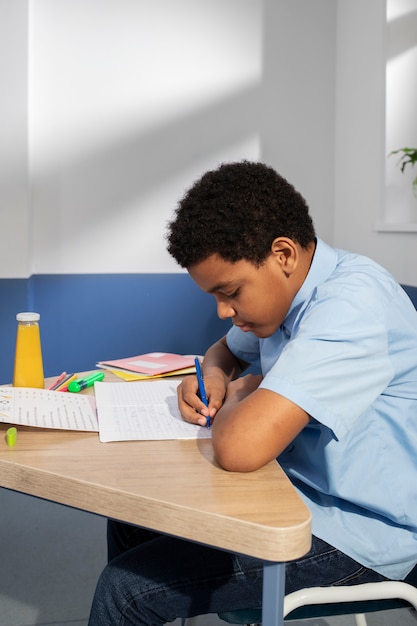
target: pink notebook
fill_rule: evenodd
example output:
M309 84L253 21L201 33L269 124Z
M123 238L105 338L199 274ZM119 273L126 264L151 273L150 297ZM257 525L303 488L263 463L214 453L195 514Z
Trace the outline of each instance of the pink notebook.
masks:
M143 374L149 376L154 376L194 366L194 357L169 353L153 352L132 357L108 361L102 361L96 364L99 367L116 369Z

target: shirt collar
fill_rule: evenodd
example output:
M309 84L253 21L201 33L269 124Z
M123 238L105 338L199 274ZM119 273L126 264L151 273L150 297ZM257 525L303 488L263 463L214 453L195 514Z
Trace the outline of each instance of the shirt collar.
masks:
M338 254L336 250L325 243L325 242L318 238L317 239L316 247L309 271L301 287L292 302L288 313L282 325L290 335L295 320L301 307L314 289L326 280L333 272L337 264L338 258Z

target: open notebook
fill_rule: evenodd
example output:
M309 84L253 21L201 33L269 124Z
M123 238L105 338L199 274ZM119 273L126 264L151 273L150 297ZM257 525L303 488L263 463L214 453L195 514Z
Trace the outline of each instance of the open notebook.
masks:
M211 438L211 429L187 423L182 418L178 409L177 394L177 387L180 381L164 379L150 382L141 382L137 384L115 383L95 383L95 390L96 402L99 425L100 440L104 442L127 440L188 439L203 438Z

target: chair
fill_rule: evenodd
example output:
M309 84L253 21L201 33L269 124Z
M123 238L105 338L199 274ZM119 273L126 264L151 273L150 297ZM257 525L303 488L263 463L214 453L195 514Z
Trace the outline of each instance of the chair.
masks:
M355 615L356 626L366 626L366 613L413 607L417 612L417 565L403 581L386 581L348 586L307 588L286 595L284 602L284 616L287 621L340 615ZM261 609L247 609L219 614L220 619L232 624L243 624L256 626L261 624Z

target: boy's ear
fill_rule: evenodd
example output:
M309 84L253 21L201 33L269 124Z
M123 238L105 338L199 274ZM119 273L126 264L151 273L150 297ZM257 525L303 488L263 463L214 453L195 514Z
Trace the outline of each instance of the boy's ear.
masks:
M278 237L271 243L271 250L272 254L283 270L286 274L288 276L294 272L297 266L298 260L298 249L294 241L286 237Z

